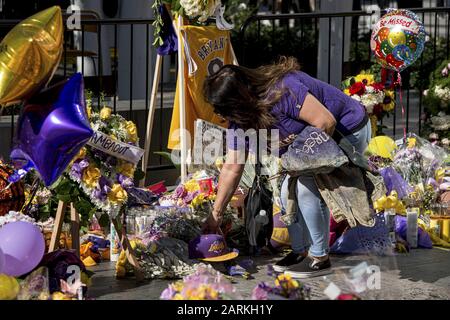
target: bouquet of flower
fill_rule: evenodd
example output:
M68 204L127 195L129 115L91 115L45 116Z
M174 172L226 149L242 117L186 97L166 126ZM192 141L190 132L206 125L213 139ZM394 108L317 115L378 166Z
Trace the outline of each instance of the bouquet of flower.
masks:
M188 276L184 277L182 281L178 281L170 284L162 293L160 298L164 300L217 300L240 299L235 287L232 284L225 276L211 267L212 266L199 265L196 269L194 273Z
M193 273L198 263L197 261L189 259L187 244L183 241L174 238L164 237L157 240L148 238L145 236L142 240L136 239L130 241L131 246L135 251L135 255L143 272L144 278L149 279L176 279ZM125 251L122 251L116 264L116 277L120 278L125 277L126 273L131 273L133 269L127 259Z
M440 111L446 112L449 111L450 103L450 78L449 74L450 68L450 62L449 60L443 61L431 75L430 78L430 87L423 92L425 97L424 101L427 107L427 111L432 115L436 115Z
M395 107L395 95L393 90L385 88L384 84L375 81L375 75L363 70L361 73L354 77L350 77L343 82L343 92L361 103L366 109L370 117L372 125L372 135L375 136L378 130L383 128L379 128L378 123L385 115L387 115L393 111Z
M68 170L68 177L79 185L83 191L97 208L107 213L112 217L116 216L127 199L127 189L134 186L134 177L136 165L125 160L119 159L104 152L86 145L80 151L73 161ZM128 121L118 114L112 114L112 110L108 107L104 107L98 112L93 112L88 106L88 114L93 129L109 135L112 139L135 146L139 144L136 126L132 121Z
M252 300L268 300L272 299L295 300L303 300L310 299L310 288L297 281L288 275L281 274L275 277L274 286L270 286L266 283L262 282L256 286L253 290L252 295ZM273 274L270 270L269 268L269 273Z
M221 5L221 0L155 0L152 5L152 7L155 17L154 24L153 22L155 40L153 44L157 46L162 46L164 42L163 38L161 34L167 32L164 28L164 24L168 22L163 18L161 5L166 5L170 11L170 15L176 16L180 15L190 20L191 24L204 24L207 20L210 17L214 14L217 7Z

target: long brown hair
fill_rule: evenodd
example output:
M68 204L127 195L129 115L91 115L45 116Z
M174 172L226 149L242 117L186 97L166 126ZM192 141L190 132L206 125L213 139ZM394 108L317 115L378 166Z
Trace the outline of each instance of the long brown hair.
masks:
M205 99L214 107L214 112L226 119L235 123L240 127L246 130L251 128L256 129L266 129L270 127L275 120L270 112L272 108L281 98L284 94L286 90L280 81L288 73L299 70L299 66L296 58L281 56L277 62L271 65L264 65L253 69L240 66L230 65L225 65L215 73L205 79L203 91Z

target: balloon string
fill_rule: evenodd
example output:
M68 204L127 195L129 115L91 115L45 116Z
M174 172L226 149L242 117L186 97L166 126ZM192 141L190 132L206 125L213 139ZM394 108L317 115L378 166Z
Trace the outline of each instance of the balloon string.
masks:
M397 79L396 84L398 88L399 94L399 101L401 106L401 110L403 127L403 137L406 142L406 129L405 112L405 108L403 103L402 86L402 81L400 73L398 71L397 75Z

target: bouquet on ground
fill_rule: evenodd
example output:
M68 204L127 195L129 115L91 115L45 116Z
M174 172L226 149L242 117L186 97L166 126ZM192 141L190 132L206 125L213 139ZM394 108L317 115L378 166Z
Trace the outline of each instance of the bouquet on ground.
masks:
M155 239L148 235L141 239L134 239L129 242L134 250L145 279L178 279L193 273L198 263L197 261L189 259L187 244L183 241L177 239L166 237ZM133 268L127 259L126 252L122 251L116 264L116 278L122 278L133 272Z
M252 295L252 300L303 300L310 299L310 288L304 285L298 281L292 278L290 275L281 274L276 276L275 275L274 285L270 286L268 283L262 282L256 286L253 290ZM269 274L272 275L274 274L271 267L269 267Z
M188 276L184 277L182 281L178 281L170 284L162 293L160 298L164 300L218 300L241 299L236 289L228 279L222 274L214 269L210 266L198 265L194 273Z
M361 103L365 107L367 112L369 115L372 125L372 135L376 136L377 132L381 132L382 127L379 123L383 117L389 115L395 109L395 94L393 90L386 88L384 84L375 80L376 75L367 71L363 71L356 76L350 77L343 81L342 85L344 93Z

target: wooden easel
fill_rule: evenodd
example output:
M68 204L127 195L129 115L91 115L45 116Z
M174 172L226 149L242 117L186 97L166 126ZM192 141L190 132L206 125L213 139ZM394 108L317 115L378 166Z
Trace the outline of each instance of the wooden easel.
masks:
M134 251L126 234L125 225L121 224L117 217L111 220L119 237L122 248L125 251L127 259L134 269L134 273L137 281L142 281L144 278L143 274L135 255ZM62 201L59 201L55 219L55 222L50 241L49 252L55 251L59 242L65 215L68 204ZM70 217L72 244L72 248L78 257L80 257L80 232L79 234L80 226L79 215L72 203L70 203Z
M59 242L65 215L67 207L67 203L60 200L58 204L54 225L49 248L49 252L53 252L57 249ZM70 203L70 219L71 231L72 245L72 249L74 249L77 256L80 257L80 249L79 232L80 226L79 215L72 203Z
M184 131L186 127L185 118L186 111L184 85L184 62L183 55L184 49L182 46L182 41L178 40L178 69L177 82L179 86L178 90L180 107L180 143L181 177L181 181L184 182L187 175L187 145L188 145ZM156 108L156 100L162 69L162 56L158 54L156 59L155 70L153 78L152 91L150 97L150 101L148 114L144 147L144 154L141 163L141 169L144 173L144 176L140 182L140 187L144 187L146 178L148 160L150 149L150 143L152 134L154 115ZM180 30L184 23L184 19L180 15L177 20L172 22L177 33L178 39L181 39ZM233 64L238 65L238 62L230 42L231 49L231 53L233 57Z

